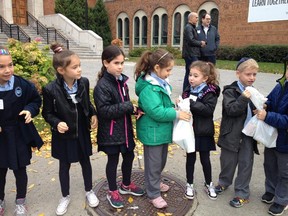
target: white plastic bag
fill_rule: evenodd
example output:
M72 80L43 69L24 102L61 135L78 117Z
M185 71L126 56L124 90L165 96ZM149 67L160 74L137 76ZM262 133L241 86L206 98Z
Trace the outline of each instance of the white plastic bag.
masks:
M255 140L261 143L266 147L268 148L272 148L276 147L276 141L278 136L278 132L277 129L269 125L263 121L262 120L258 120L258 121L255 133L253 137Z
M246 136L248 136L253 137L255 133L258 121L257 117L254 115L245 126L242 131Z
M276 147L276 141L278 136L278 132L277 129L269 125L263 121L256 118L258 117L254 116L253 116L246 125L243 129L242 132L246 135L252 137L257 141L263 144L268 148L271 148ZM246 87L246 88L251 94L251 100L254 105L258 110L262 110L264 106L264 104L267 100L258 90L252 87Z
M193 121L192 117L189 122L187 121L177 119L174 121L173 134L173 141L177 144L188 153L195 152L195 140L194 131L192 126L193 122ZM183 100L182 97L179 97L180 102L178 104L179 110L189 112L190 110L190 103L189 98L187 98Z
M267 100L268 99L264 97L256 88L249 86L245 88L247 89L245 90L248 90L250 92L251 96L250 100L251 100L254 105L258 110L262 110L264 105Z

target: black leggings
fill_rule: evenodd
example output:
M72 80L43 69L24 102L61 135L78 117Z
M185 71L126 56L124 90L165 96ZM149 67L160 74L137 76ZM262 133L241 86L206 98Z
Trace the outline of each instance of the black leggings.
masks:
M114 191L117 190L117 184L116 180L117 172L117 168L119 160L119 153L117 154L108 155L108 160L106 166L106 175L110 191ZM127 186L130 185L131 181L131 176L132 168L134 157L134 152L132 151L127 151L126 153L122 154L123 161L121 167L123 179L122 178L122 183Z
M68 195L69 195L70 183L69 172L71 164L71 163L60 161L59 162L59 176L61 188L62 196L65 197ZM90 161L90 159L89 157L79 161L80 164L82 168L82 173L84 181L85 191L90 191L92 188L92 169Z
M209 151L205 152L201 151L200 153L199 151L200 156L200 160L201 162L205 180L206 184L208 184L209 185L212 180L210 156L210 152ZM192 152L194 153L187 153L186 156L186 173L187 183L192 184L193 184L194 174L194 167L196 160L196 152Z
M27 188L28 178L26 170L26 167L22 167L17 170L13 170L14 175L16 180L16 188L17 190L16 199L26 198ZM8 168L0 168L0 200L4 200L5 194L6 175L8 170Z

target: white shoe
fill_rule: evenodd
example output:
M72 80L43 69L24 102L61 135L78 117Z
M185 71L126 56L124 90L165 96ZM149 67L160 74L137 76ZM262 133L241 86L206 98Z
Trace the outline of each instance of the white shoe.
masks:
M97 207L99 203L99 200L95 194L93 190L89 190L91 191L86 192L86 196L88 203L89 206L92 207Z
M62 197L59 201L59 203L56 210L56 215L64 215L67 211L68 206L70 202L70 197L68 194L66 197Z
M192 199L190 200L194 199L194 191L193 184L191 184L187 183L186 185L186 189L185 196L187 199Z
M24 198L20 199L17 199L16 202L16 207L14 213L15 216L27 216L28 212L26 206L26 199Z
M213 200L216 200L217 199L217 195L215 191L215 189L213 183L214 182L210 182L210 185L207 185L204 181L205 191L206 191L209 198Z

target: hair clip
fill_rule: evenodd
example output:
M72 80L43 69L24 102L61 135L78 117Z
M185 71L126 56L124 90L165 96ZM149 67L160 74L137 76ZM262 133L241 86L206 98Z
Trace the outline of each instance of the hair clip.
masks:
M63 48L62 47L58 47L55 49L54 50L55 53L59 53L63 51Z
M10 55L10 52L6 49L0 49L0 55Z
M156 64L157 64L170 52L167 52L163 54L159 59Z

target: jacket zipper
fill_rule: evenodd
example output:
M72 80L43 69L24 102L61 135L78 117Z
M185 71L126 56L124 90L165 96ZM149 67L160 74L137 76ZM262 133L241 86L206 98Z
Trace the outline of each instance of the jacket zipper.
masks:
M126 146L128 149L128 135L127 126L127 122L126 113L124 117L125 131ZM123 103L124 102L125 102L121 89L120 83L117 81L118 87L119 92ZM123 92L125 96L125 90L123 86L122 90L123 88ZM127 79L124 83L124 87L125 86L125 85L128 80Z
M114 125L116 122L117 121L111 120L110 127L110 135L112 136L113 135Z

